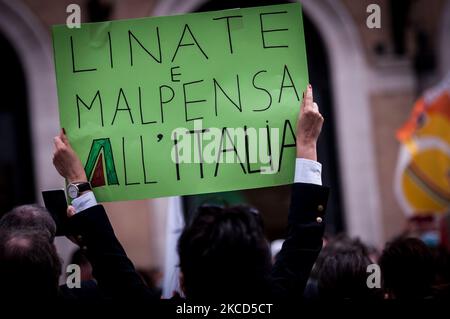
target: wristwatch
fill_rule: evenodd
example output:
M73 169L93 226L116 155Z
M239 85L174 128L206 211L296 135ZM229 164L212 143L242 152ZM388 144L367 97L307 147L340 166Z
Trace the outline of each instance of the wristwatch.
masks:
M69 184L68 183L67 190L68 195L71 199L75 199L81 195L79 194L85 191L92 190L91 184L88 182L74 182Z

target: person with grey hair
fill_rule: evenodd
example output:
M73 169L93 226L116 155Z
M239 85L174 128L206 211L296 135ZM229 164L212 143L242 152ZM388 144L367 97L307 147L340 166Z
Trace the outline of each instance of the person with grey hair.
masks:
M56 225L50 214L44 207L34 204L16 206L0 218L0 297L4 300L17 300L17 298L56 298L58 294L58 279L61 273L61 263L53 244L56 232Z
M61 263L55 248L49 239L47 230L30 228L26 229L14 229L6 231L0 231L0 297L2 301L54 299L58 298L58 279L61 273Z
M41 232L47 236L51 243L53 243L56 232L56 224L48 211L44 207L34 204L30 204L28 205L24 205L18 206L13 209L0 218L0 232L18 230L31 230Z
M4 215L0 220L0 300L16 301L20 299L36 300L85 301L99 300L101 296L94 280L82 281L80 289L70 289L66 285L58 286L58 280L62 271L62 265L54 243L56 231L56 225L51 215L43 206L34 205L24 205L16 207Z

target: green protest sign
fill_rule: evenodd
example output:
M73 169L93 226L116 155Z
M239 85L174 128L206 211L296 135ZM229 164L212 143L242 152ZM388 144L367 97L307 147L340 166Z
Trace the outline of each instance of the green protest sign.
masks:
M131 200L165 196L214 192L270 186L291 183L293 179L295 152L295 129L302 93L308 82L306 56L300 3L180 15L82 24L81 28L69 29L66 25L54 26L52 30L61 126L65 128L69 139L84 165L99 201Z

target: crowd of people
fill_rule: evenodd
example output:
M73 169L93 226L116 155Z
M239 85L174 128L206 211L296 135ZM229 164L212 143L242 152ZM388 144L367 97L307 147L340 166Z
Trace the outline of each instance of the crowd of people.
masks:
M317 161L316 146L324 120L313 100L312 89L309 85L304 94L297 130L297 155L295 173L287 225L287 236L277 256L272 256L268 242L265 237L262 220L257 211L249 206L201 206L192 222L185 227L178 241L181 293L174 295L173 300L198 302L253 301L269 301L277 302L292 301L314 302L322 300L336 300L365 301L390 299L407 300L445 299L450 297L450 254L444 247L432 247L416 236L404 234L386 244L381 253L358 240L342 235L331 238L324 238L327 202L329 189L321 184L321 166ZM73 262L89 266L89 273L84 276L80 289L60 286L61 262L54 245L56 226L49 213L42 207L35 205L19 206L3 215L0 221L0 300L39 298L61 300L132 300L155 301L160 299L159 291L147 285L135 268L115 235L103 206L98 204L92 191L88 190L80 193L68 208L67 236L81 247ZM88 182L82 165L63 132L55 140L54 166L69 183ZM376 278L379 269L381 278Z

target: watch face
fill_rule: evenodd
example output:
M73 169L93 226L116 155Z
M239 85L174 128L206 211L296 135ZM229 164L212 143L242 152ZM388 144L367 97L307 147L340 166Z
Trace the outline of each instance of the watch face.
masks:
M78 187L76 185L70 184L68 187L68 193L69 197L73 199L76 198L77 198L78 194Z

